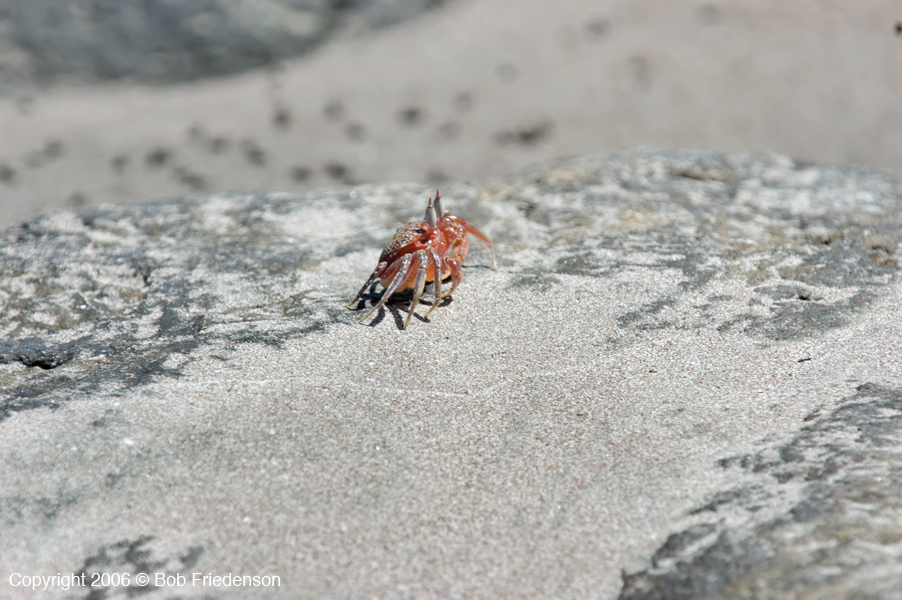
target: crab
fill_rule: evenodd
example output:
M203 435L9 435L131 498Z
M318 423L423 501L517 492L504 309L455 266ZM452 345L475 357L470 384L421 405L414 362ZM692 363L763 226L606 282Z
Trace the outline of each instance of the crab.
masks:
M361 323L385 304L395 293L413 289L413 295L404 324L405 329L408 325L427 282L433 282L435 291L434 300L424 319L438 306L441 300L451 295L463 279L461 265L467 255L469 244L468 233L487 244L492 253L492 268L496 269L495 251L491 240L463 218L450 215L450 211L443 211L439 190L436 190L435 198L430 198L426 210L424 220L410 222L399 228L381 253L377 266L351 302L345 307L353 309L356 303L375 280L379 279L385 290L380 301L360 319ZM451 290L442 291L442 281L451 277Z

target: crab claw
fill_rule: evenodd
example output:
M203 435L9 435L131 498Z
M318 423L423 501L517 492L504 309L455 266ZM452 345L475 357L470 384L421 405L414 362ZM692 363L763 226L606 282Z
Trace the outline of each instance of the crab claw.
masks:
M429 226L433 228L436 227L437 222L436 219L436 212L433 206L433 201L434 200L430 199L425 213L425 220Z

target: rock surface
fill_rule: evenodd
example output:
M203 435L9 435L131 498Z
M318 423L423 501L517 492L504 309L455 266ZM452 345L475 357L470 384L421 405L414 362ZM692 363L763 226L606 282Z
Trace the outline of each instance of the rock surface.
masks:
M353 14L375 27L407 19L438 3L434 0L360 0L337 2L322 0L206 0L183 2L160 0L28 0L0 0L0 93L11 93L20 87L57 81L86 82L124 79L160 83L227 75L267 65L303 54L329 38Z
M897 597L900 577L899 472L902 414L902 181L878 172L797 163L785 157L699 151L645 152L563 161L522 174L517 180L442 187L448 206L495 240L500 268L492 272L485 247L472 241L463 283L450 302L401 331L406 304L392 304L364 326L344 306L368 275L395 225L420 216L428 191L416 185L363 186L339 192L232 194L65 211L29 220L0 233L0 538L0 565L6 574L128 573L131 584L48 593L60 598L125 597L140 590L147 598L532 597L580 598ZM280 588L191 586L193 573L280 576ZM188 577L183 587L152 579L149 587L134 589L141 573ZM28 599L33 593L2 581L2 596Z

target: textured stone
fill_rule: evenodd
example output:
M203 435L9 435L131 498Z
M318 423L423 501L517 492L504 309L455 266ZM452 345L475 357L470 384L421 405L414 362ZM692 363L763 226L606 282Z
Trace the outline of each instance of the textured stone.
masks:
M865 384L827 415L811 414L806 420L811 422L788 440L753 454L727 458L719 462L724 469L740 469L756 475L757 483L746 483L713 496L710 501L689 513L705 517L703 522L671 535L651 559L651 568L625 575L621 599L682 598L902 598L902 529L898 520L902 482L899 472L902 443L902 390ZM781 487L792 479L804 482L801 491L787 494Z

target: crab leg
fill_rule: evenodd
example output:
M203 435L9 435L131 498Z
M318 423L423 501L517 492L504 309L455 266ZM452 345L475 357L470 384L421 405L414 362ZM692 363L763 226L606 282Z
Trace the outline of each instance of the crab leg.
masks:
M419 301L424 288L429 257L425 250L418 250L415 254L419 260L419 268L417 271L414 286L414 294L408 310L408 314L403 327L406 328L410 320Z
M465 230L489 246L492 254L492 266L493 270L497 270L494 246L490 239L469 223L462 219L457 219L458 223L463 226Z
M444 298L450 296L459 283L462 281L463 276L460 264L456 259L451 258L462 244L461 240L457 239L449 248L443 260L446 268L447 268L452 279L452 286L450 290L442 294L441 297Z
M372 282L379 278L383 270L387 264L386 262L380 262L367 280L350 303L345 305L346 308L353 308L354 305L365 292Z
M385 305L391 296L398 288L408 276L409 272L409 268L412 261L413 255L409 254L391 264L387 271L393 269L400 261L401 265L396 274L388 287L385 291L379 303L372 308L372 309L358 321L361 322L368 318L375 311Z
M463 278L463 274L461 268L460 263L456 260L446 256L445 260L451 271L452 285L451 289L442 295L443 298L451 295Z
M442 299L441 288L442 283L441 272L442 259L441 258L435 249L430 247L429 250L434 267L434 280L435 300L430 308L424 316L424 319L428 317L431 312L438 306Z

